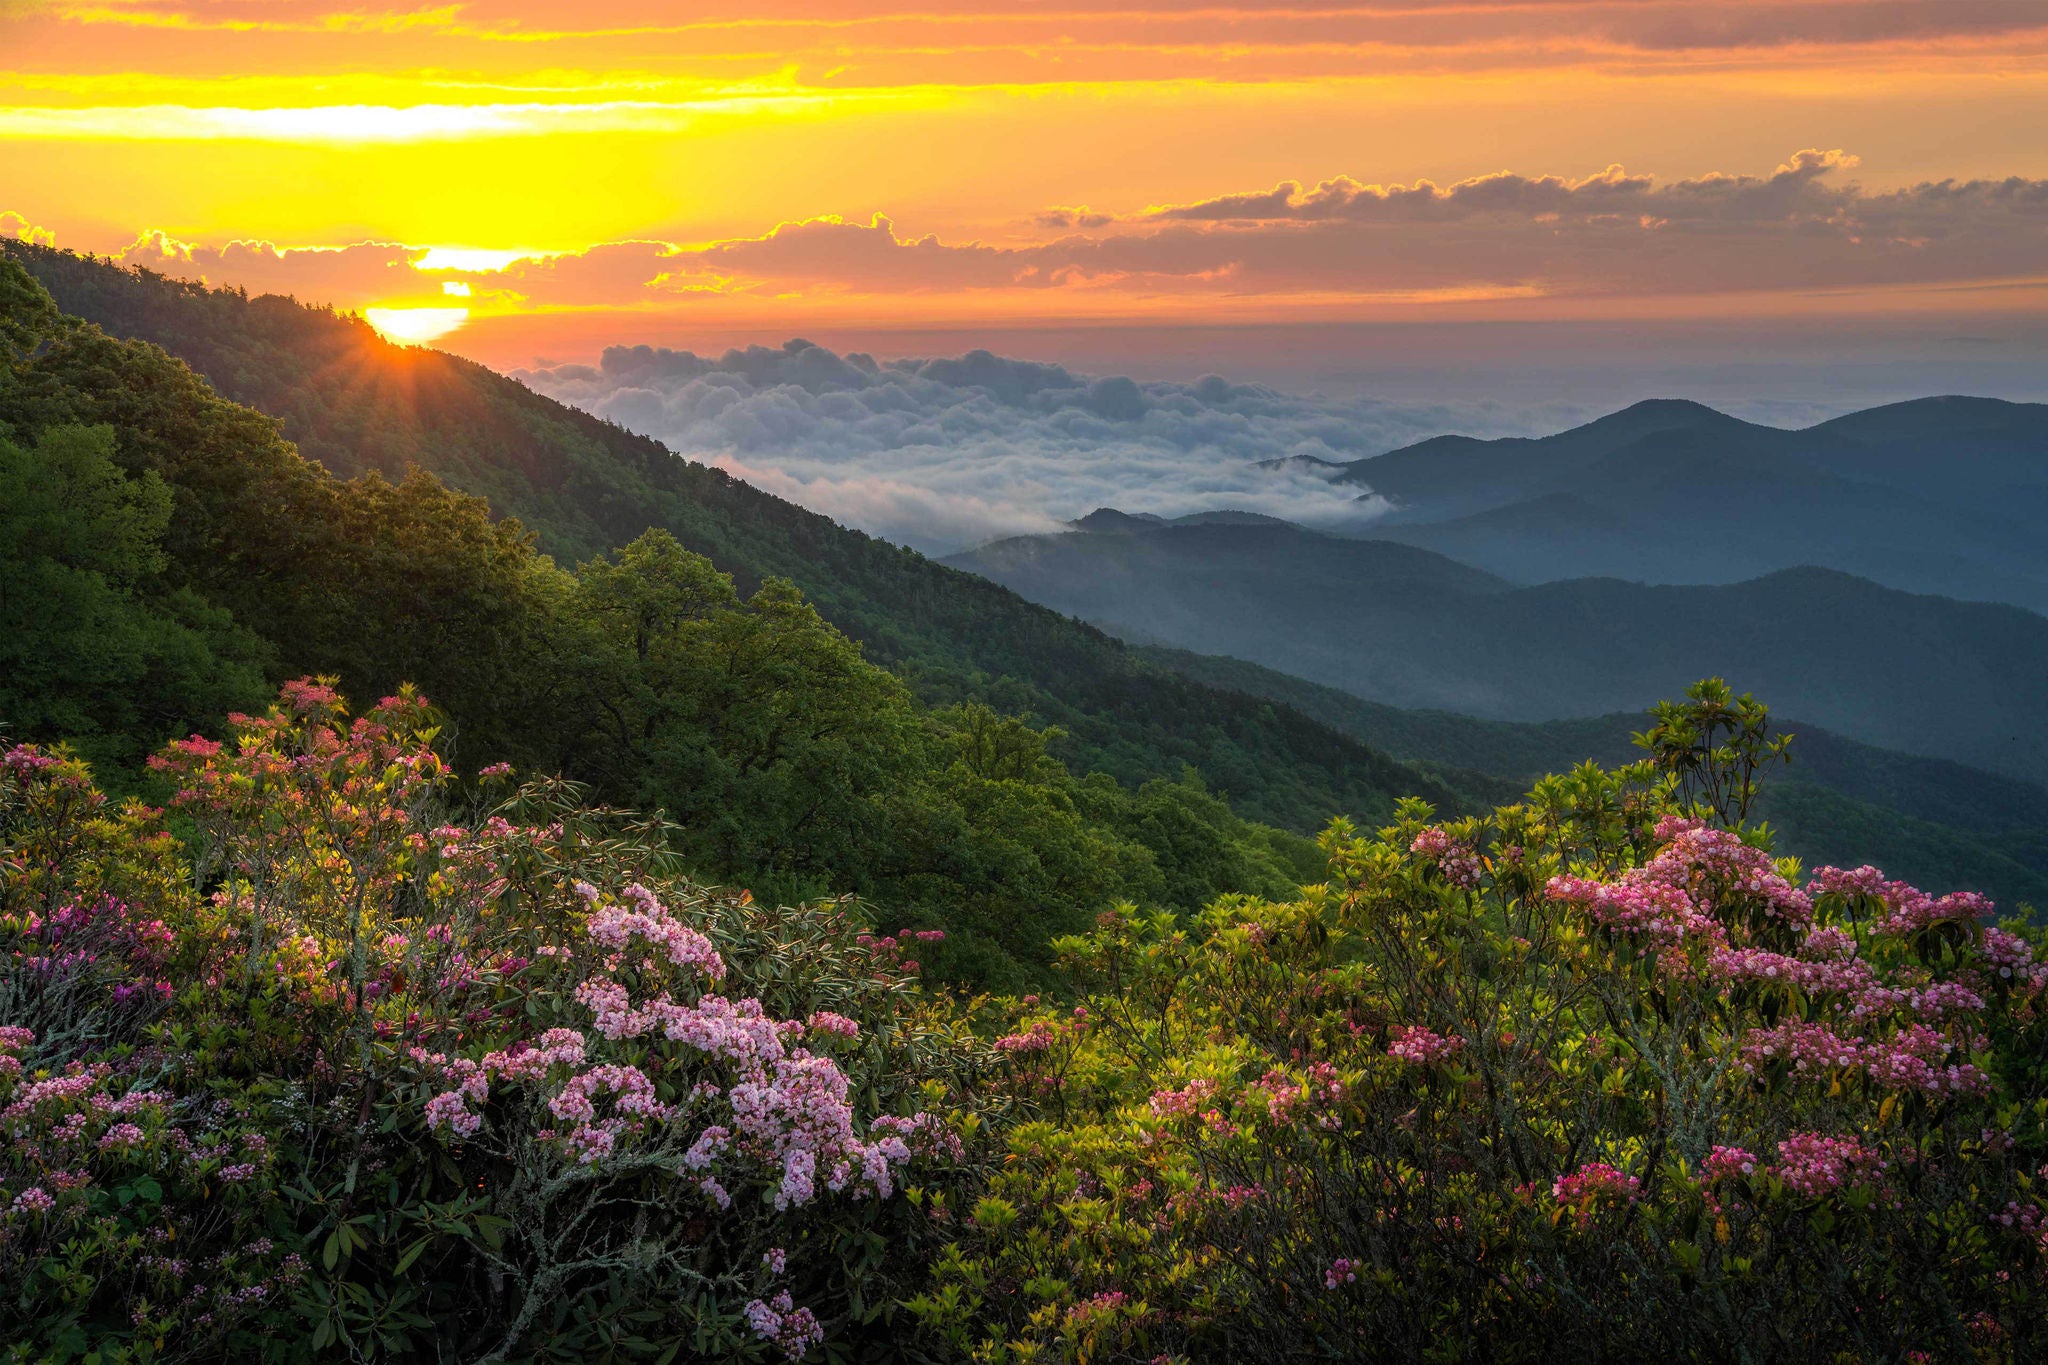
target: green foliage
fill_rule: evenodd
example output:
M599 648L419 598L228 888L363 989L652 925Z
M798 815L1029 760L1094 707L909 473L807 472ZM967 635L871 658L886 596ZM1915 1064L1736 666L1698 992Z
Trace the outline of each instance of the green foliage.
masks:
M1247 824L1191 776L1130 789L1105 776L1077 782L1057 756L1068 736L972 701L933 711L782 579L762 579L744 596L732 578L658 528L569 572L538 552L526 529L415 467L394 483L375 471L344 482L300 458L272 422L225 400L165 353L44 312L22 316L46 332L0 397L0 420L40 441L6 468L26 484L10 503L22 571L52 576L103 605L96 617L46 585L0 599L26 614L12 638L26 660L0 715L20 738L88 744L119 782L137 781L136 760L172 734L216 730L224 712L261 694L255 659L274 677L330 675L345 693L376 697L416 683L445 713L448 750L475 765L500 761L589 783L601 799L666 812L691 870L784 901L848 891L872 898L893 925L954 931L923 963L944 977L1021 988L1044 975L1048 942L1120 897L1192 909L1220 892L1285 890L1305 865L1303 840ZM154 584L132 621L107 614Z
M1390 815L1397 796L1418 793L1449 807L1460 801L1432 778L1284 707L1193 683L1140 659L1116 640L976 577L842 527L595 417L560 405L478 365L434 351L386 344L364 322L275 297L250 297L10 240L0 253L34 273L68 310L119 336L153 342L184 359L225 396L275 417L304 454L346 480L374 472L399 481L415 465L534 531L539 548L569 564L606 554L656 526L733 577L743 595L772 578L787 579L872 661L899 674L923 703L941 706L975 702L1060 729L1051 751L1075 771L1103 771L1130 787L1192 767L1244 817L1306 834L1337 810L1370 820ZM81 372L81 387L121 395L119 341L77 343L100 361ZM474 726L448 682L409 672L467 726ZM192 382L154 374L144 393ZM395 681L344 678L357 693ZM65 419L121 422L114 412ZM252 429L271 421L238 409Z
M1759 830L1702 822L1700 792L1739 792L1751 757L1741 745L1671 745L1668 766L1586 767L1541 781L1523 804L1440 826L1420 802L1375 836L1336 822L1325 839L1331 878L1281 902L1223 897L1193 919L1123 910L1060 945L1080 1006L1016 1007L997 1049L1011 1060L1013 1091L1038 1113L1005 1133L1007 1153L911 1308L939 1350L983 1362L1374 1359L2033 1359L2048 1321L2048 1084L2041 1005L2048 982L2041 944L1982 922L1976 897L1931 897L1868 873L1819 872L1803 891ZM1670 734L1703 732L1723 704L1711 690L1661 712Z
M23 735L67 738L112 765L135 765L149 746L262 695L261 644L189 589L166 587L162 546L171 513L172 493L153 472L130 478L113 462L114 435L107 426L46 429L27 449L0 439L0 720Z
M1768 709L1746 692L1737 698L1722 678L1703 679L1687 689L1684 702L1661 701L1652 708L1653 727L1633 737L1637 747L1647 751L1658 768L1677 779L1679 799L1688 806L1700 806L1724 824L1740 824L1748 819L1759 790L1758 773L1768 762L1790 762L1791 734L1769 735Z

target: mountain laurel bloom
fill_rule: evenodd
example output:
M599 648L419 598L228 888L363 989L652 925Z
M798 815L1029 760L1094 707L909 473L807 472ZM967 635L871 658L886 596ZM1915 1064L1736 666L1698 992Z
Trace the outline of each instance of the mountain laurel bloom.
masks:
M810 1309L796 1306L787 1291L781 1291L768 1301L757 1299L746 1304L743 1313L750 1329L758 1339L772 1343L780 1348L791 1361L799 1360L815 1345L823 1341L824 1332Z
M1419 1066L1429 1066L1446 1060L1464 1048L1463 1038L1445 1036L1420 1026L1396 1026L1392 1031L1392 1040L1387 1049L1388 1056Z
M1468 844L1455 839L1443 827L1431 827L1418 834L1411 844L1411 851L1433 861L1448 882L1464 890L1476 890L1482 881L1482 864L1476 851Z
M1779 1159L1770 1172L1795 1192L1816 1199L1845 1186L1873 1184L1881 1177L1889 1165L1878 1152L1866 1147L1854 1136L1833 1137L1811 1132L1795 1133L1779 1143Z

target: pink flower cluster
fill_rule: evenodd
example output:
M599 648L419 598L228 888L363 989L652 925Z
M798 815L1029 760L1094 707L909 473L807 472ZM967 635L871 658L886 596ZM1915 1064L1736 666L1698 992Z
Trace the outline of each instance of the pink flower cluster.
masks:
M1067 1310L1066 1319L1069 1326L1079 1328L1085 1327L1098 1318L1111 1315L1127 1302L1127 1295L1121 1291L1110 1290L1098 1293L1073 1305Z
M1560 1176L1553 1182L1552 1195L1559 1203L1574 1208L1578 1223L1584 1224L1591 1219L1598 1206L1606 1204L1632 1204L1640 1192L1640 1180L1607 1163L1590 1161L1572 1173Z
M1468 844L1455 839L1443 827L1431 827L1421 832L1411 843L1411 851L1434 861L1445 879L1453 885L1466 890L1476 890L1482 881L1482 864L1477 852Z
M31 1187L18 1194L10 1206L10 1212L20 1214L47 1212L56 1205L56 1199L41 1187Z
M1693 934L1718 934L1718 924L1697 910L1691 897L1681 888L1651 878L1643 867L1629 870L1612 883L1568 875L1554 876L1546 886L1550 899L1576 907L1601 927L1622 933L1642 933L1659 942L1676 942Z
M930 1115L876 1118L865 1140L856 1133L848 1079L835 1062L791 1044L812 1030L834 1038L858 1037L858 1023L831 1011L817 1011L805 1022L776 1020L755 1000L708 994L681 1005L665 990L641 1004L609 971L619 963L616 952L575 988L574 998L592 1012L595 1031L612 1044L657 1034L732 1068L737 1077L729 1088L705 1081L672 1106L659 1100L652 1079L640 1067L618 1062L587 1063L588 1040L574 1029L550 1030L536 1047L521 1043L473 1062L415 1051L415 1059L458 1083L426 1102L428 1125L466 1137L479 1129L483 1118L472 1107L486 1100L492 1080L544 1082L561 1066L569 1070L546 1101L548 1112L566 1127L558 1139L579 1164L594 1165L606 1159L632 1134L674 1127L699 1113L702 1104L724 1097L731 1121L706 1125L682 1156L700 1191L722 1209L732 1202L716 1168L733 1155L744 1155L774 1170L776 1209L808 1203L824 1188L890 1196L897 1170L917 1153L959 1156L960 1140ZM722 980L726 966L703 935L676 921L646 887L628 887L624 897L633 908L606 904L595 888L580 882L575 889L593 909L584 931L592 941L617 951L640 939L664 951L669 962Z
M1178 1090L1161 1090L1150 1096L1149 1107L1155 1116L1165 1118L1190 1117L1202 1111L1218 1094L1220 1087L1214 1079L1196 1078Z
M1450 1058L1464 1047L1464 1039L1441 1035L1421 1026L1396 1026L1392 1031L1392 1040L1387 1050L1388 1055L1414 1065L1430 1066Z
M1611 883L1575 876L1554 876L1547 888L1552 899L1581 908L1599 925L1620 932L1643 933L1660 942L1673 943L1693 936L1725 942L1724 920L1732 924L1746 911L1758 911L1766 919L1798 929L1812 923L1812 900L1781 876L1767 854L1743 843L1736 835L1692 820L1668 815L1657 826L1656 835L1665 845L1645 865L1625 871Z
M830 1011L816 1011L805 1020L806 1031L811 1034L821 1034L848 1040L858 1037L860 1029L856 1021Z
M1340 1257L1335 1259L1325 1271L1324 1280L1326 1289L1333 1291L1346 1284L1355 1283L1360 1263L1352 1259Z
M438 1070L443 1076L458 1082L454 1088L436 1095L426 1102L425 1113L429 1130L447 1127L456 1137L472 1137L482 1126L483 1118L469 1106L485 1102L494 1078L518 1082L540 1080L555 1066L580 1067L586 1056L586 1040L580 1032L557 1028L543 1034L538 1048L523 1041L505 1050L488 1053L481 1060L453 1059L414 1048L414 1060Z
M1743 1148L1715 1145L1703 1164L1703 1171L1710 1181L1755 1175L1758 1168L1758 1158Z
M1036 1021L1023 1031L997 1038L992 1045L996 1051L1013 1054L1027 1054L1048 1051L1060 1037L1059 1027L1045 1020Z
M1809 881L1809 892L1815 895L1830 895L1879 901L1885 912L1873 927L1881 934L1906 936L1937 923L1952 921L1970 923L1990 915L1994 908L1991 902L1974 892L1954 892L1937 898L1900 881L1886 881L1878 870L1867 865L1852 870L1824 867L1817 869Z
M750 1328L758 1339L770 1342L781 1348L790 1361L800 1360L814 1346L823 1341L824 1332L811 1310L795 1306L790 1294L782 1290L770 1301L755 1300L748 1302L743 1311Z
M0 1028L0 1078L21 1075L23 1065L19 1053L34 1041L35 1036L32 1030L22 1027L6 1026Z
M1862 1185L1878 1181L1889 1163L1854 1137L1829 1137L1814 1133L1795 1133L1779 1143L1779 1160L1772 1171L1785 1185L1808 1198L1818 1198L1847 1185Z
M1740 1053L1742 1066L1751 1074L1773 1060L1787 1061L1796 1080L1819 1081L1831 1070L1859 1069L1886 1089L1914 1090L1933 1095L1989 1093L1992 1081L1975 1064L1946 1060L1956 1044L1950 1037L1922 1023L1908 1024L1887 1039L1846 1038L1820 1023L1787 1023L1771 1029L1752 1030L1743 1040Z
M2017 935L1996 927L1987 927L1984 932L1980 951L1985 961L1998 978L2018 987L2048 980L2048 964L2036 963L2031 945Z
M638 908L630 910L621 905L594 905L586 930L591 941L611 948L624 948L636 937L664 950L671 964L699 969L712 981L722 980L727 967L707 937L675 919L649 889L636 883L625 887L624 898ZM576 889L594 902L595 891L585 883L579 883Z

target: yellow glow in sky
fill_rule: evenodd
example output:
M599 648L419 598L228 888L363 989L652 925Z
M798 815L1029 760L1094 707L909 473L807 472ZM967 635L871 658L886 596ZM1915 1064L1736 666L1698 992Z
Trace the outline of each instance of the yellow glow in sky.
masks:
M363 317L387 340L408 345L424 344L448 335L468 320L469 310L464 308L389 308L372 307L363 310Z
M1494 302L1533 316L1696 312L1705 300L1766 297L1789 310L1860 307L1886 290L2001 287L2048 273L2048 9L1932 0L1359 0L1267 6L1127 0L1099 7L1020 0L942 0L895 8L845 0L705 0L686 15L653 0L493 0L335 5L318 0L160 0L0 5L0 225L113 254L153 232L192 249L130 257L157 268L364 310L393 339L418 341L525 320L521 335L634 338L645 319L752 318L786 334L818 315L917 327L956 319L1388 317ZM1616 164L1664 189L1551 204L1545 197ZM1313 195L1320 182L1407 187L1406 196L1330 208ZM1803 149L1853 154L1781 183L1771 177ZM1505 172L1515 177L1454 201L1423 192ZM1205 214L1148 216L1147 205L1206 205ZM355 247L318 255L237 247Z

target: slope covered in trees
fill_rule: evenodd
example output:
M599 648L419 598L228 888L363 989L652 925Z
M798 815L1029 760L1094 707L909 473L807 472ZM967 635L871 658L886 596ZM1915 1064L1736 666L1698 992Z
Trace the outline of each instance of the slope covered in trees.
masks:
M2048 907L2048 789L2030 781L1860 743L1790 717L1779 728L1795 736L1792 767L1772 782L1758 809L1777 832L1779 849L1818 864L1854 865L1881 861L1912 880L1975 890L2010 906ZM1279 701L1399 758L1427 765L1474 804L1507 799L1535 778L1589 761L1612 766L1639 756L1632 737L1644 729L1641 715L1626 713L1535 723L1484 720L1456 713L1391 707L1232 658L1148 646L1145 656L1207 683Z
M1178 776L1189 765L1247 817L1311 831L1334 809L1377 814L1424 779L1366 748L1280 707L1201 687L1132 658L1119 642L976 578L838 525L456 357L385 343L361 321L272 296L252 298L11 240L0 248L42 282L65 311L97 324L114 337L150 341L190 364L224 396L273 416L304 453L344 479L375 470L398 482L413 465L523 523L544 551L569 564L615 549L654 525L731 575L743 593L772 576L790 579L826 619L863 645L868 659L897 671L920 698L938 705L977 701L1062 730L1053 752L1076 770L1105 772L1128 784Z
M1117 899L1195 907L1219 892L1286 888L1314 865L1305 839L1246 821L1183 771L1126 785L1105 774L1076 775L1048 751L1061 737L973 700L932 708L818 613L789 581L769 577L749 591L658 528L569 572L535 550L527 530L416 469L396 484L374 471L345 481L301 457L272 420L224 399L164 351L68 318L13 263L0 261L7 349L0 379L0 477L8 536L0 544L0 640L14 666L0 682L0 720L14 740L68 741L101 760L108 781L136 782L138 758L176 734L217 732L229 710L254 706L278 678L330 674L354 695L379 696L416 683L445 714L444 746L472 764L503 762L588 783L601 798L663 811L678 821L677 852L692 872L784 899L844 890L873 896L895 923L952 930L936 964L948 976L1011 982L1043 965L1048 941ZM1352 741L1340 741L1358 762L1416 791L1438 784ZM1165 694L1219 697L1256 719L1261 703L1177 682L1161 669ZM1364 809L1391 813L1394 791L1361 790ZM1335 792L1298 781L1298 799L1328 803ZM1296 716L1285 723L1304 735L1329 734Z

